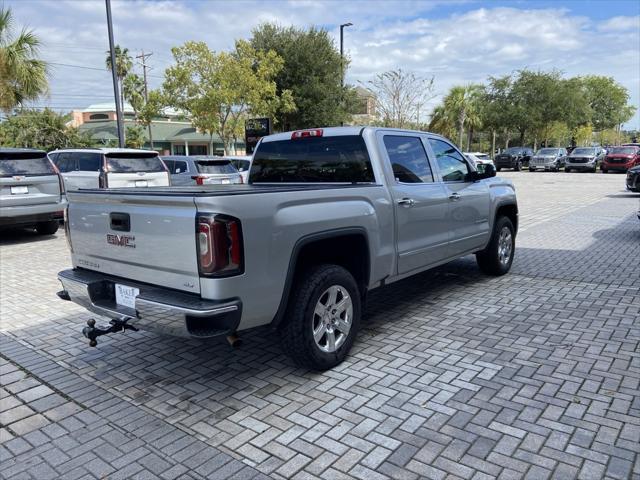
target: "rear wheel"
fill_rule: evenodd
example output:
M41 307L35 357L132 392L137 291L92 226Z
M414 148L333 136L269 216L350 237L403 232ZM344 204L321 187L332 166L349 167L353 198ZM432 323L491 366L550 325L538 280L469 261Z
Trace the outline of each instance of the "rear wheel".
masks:
M497 218L490 242L485 249L476 254L476 260L481 270L486 274L498 276L506 274L510 269L514 257L515 249L515 230L511 221L508 217L502 216Z
M319 265L307 270L297 282L297 287L292 294L285 322L280 330L283 349L299 365L315 370L327 370L342 362L353 344L359 328L361 312L360 292L353 276L343 267L335 265Z
M38 234L43 235L51 235L56 233L59 227L58 221L51 221L47 222L41 222L36 225L36 230Z

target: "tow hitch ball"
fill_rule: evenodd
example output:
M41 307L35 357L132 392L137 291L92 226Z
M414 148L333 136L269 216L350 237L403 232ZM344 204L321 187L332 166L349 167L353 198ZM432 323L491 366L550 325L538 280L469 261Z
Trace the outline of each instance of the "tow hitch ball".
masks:
M87 326L82 329L82 332L85 337L90 340L88 344L92 347L97 346L97 337L108 334L126 330L138 331L138 329L126 323L130 318L125 318L123 319L112 319L109 325L96 326L96 322L93 318L87 321Z

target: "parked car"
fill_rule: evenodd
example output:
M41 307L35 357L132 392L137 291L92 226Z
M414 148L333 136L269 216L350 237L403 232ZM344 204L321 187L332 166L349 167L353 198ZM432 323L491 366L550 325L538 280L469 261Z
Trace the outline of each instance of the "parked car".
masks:
M617 147L611 147L609 151L602 162L601 169L603 173L607 173L609 170L616 171L626 171L631 168L640 164L640 147L636 146L621 146Z
M114 319L107 328L88 324L83 333L95 346L97 336L132 327L194 337L228 335L233 342L239 330L268 325L276 329L286 351L299 363L318 370L329 369L344 360L359 329L363 300L368 291L475 252L480 269L491 275L507 274L513 260L518 222L518 209L514 187L508 180L495 178L495 169L489 165L481 175L448 139L424 132L369 127L336 127L281 133L263 137L254 154L249 185L155 188L151 197L145 189L86 190L69 193L69 235L73 267L58 274L64 288L58 296L79 304L96 313Z
M63 181L56 168L47 157L46 151L27 149L0 148L0 216L0 227L34 227L39 234L48 235L54 234L58 230L59 222L63 217L63 213L67 203L64 193Z
M596 147L577 147L566 157L565 168L565 172L578 171L583 171L596 172L599 165L601 164L605 154L603 149Z
M626 186L627 190L640 193L640 165L628 169L627 173L626 182Z
M243 183L242 177L238 171L232 164L230 159L217 156L175 156L164 156L162 159L171 174L172 185L194 185L217 184L232 184Z
M565 158L567 155L567 151L563 148L540 148L532 158L529 164L529 171L533 172L537 170L550 171L558 171L565 166Z
M533 154L533 150L527 147L510 147L503 152L495 156L494 161L496 169L498 172L503 168L511 168L519 172L524 167L528 167Z
M110 188L133 187L164 186L170 185L169 173L155 151L133 149L107 148L89 148L85 149L66 149L49 152L49 157L61 172L67 192L83 188Z
M248 183L250 170L252 161L252 156L228 156L224 158L230 159L232 164L239 172L242 177L243 183Z
M480 152L465 152L464 155L472 162L476 165L485 165L489 164L494 165L494 163L488 154Z

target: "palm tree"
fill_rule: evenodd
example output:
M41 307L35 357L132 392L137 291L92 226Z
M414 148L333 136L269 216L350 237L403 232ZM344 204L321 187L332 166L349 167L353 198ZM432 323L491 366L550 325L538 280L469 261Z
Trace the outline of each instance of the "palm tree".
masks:
M30 30L23 29L16 37L13 31L13 21L11 9L0 7L0 109L8 112L19 106L23 106L25 102L36 99L48 92L48 68L46 63L37 57L41 43L38 37Z
M465 86L453 86L443 101L444 108L447 112L455 121L458 131L458 147L463 149L463 139L465 127L469 122L470 117L474 117L473 119L475 124L479 108L481 93L481 86L472 84Z
M117 44L114 49L115 51L116 75L118 79L120 91L120 100L124 112L124 101L123 80L131 70L133 66L133 62L132 58L129 54L128 48L122 48ZM105 62L106 67L110 72L112 69L112 64L110 52L107 50Z

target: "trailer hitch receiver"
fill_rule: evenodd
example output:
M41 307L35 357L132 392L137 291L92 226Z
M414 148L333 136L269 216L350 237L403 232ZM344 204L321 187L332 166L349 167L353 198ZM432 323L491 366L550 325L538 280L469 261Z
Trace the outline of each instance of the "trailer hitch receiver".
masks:
M93 318L87 321L87 326L82 329L83 334L89 341L89 345L93 347L97 346L97 337L108 334L126 330L138 331L138 329L126 322L132 317L124 317L120 319L112 319L108 325L104 325L96 326L96 322Z

